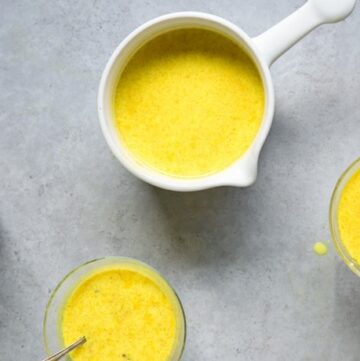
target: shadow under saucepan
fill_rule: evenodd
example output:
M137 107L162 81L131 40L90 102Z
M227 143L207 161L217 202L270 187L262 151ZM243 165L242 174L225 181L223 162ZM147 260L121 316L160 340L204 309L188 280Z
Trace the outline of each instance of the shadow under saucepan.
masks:
M182 193L169 191L153 187L152 190L154 197L157 201L169 234L168 240L172 249L176 252L177 256L182 258L182 263L194 266L201 266L215 263L219 266L224 266L239 258L243 241L242 232L248 215L246 204L251 191L247 189L240 189L228 187L222 187L198 192Z

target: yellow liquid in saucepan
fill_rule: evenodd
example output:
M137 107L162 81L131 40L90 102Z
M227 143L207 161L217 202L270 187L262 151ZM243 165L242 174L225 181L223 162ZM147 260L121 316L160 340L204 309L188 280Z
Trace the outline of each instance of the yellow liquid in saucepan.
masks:
M180 29L159 36L142 46L133 56L123 71L117 87L114 102L115 124L119 136L125 145L138 161L168 175L183 177L198 177L221 171L229 166L242 156L254 141L262 121L264 110L264 91L262 81L258 71L250 57L236 44L224 36L211 31L199 29Z
M338 209L338 222L341 240L351 257L360 265L360 169L352 176L347 184L344 188L340 198Z
M80 283L65 304L61 319L61 328L64 344L68 345L84 335L88 339L85 344L72 352L71 357L73 361L168 361L176 342L178 335L177 312L168 290L164 287L154 278L132 269L109 267L92 274Z

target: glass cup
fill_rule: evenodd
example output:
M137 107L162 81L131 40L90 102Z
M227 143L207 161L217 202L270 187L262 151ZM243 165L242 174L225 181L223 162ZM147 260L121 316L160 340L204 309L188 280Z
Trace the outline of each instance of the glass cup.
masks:
M61 315L64 305L69 297L82 280L92 273L102 268L113 266L123 266L127 269L133 269L136 271L148 276L158 284L162 289L166 290L169 298L175 309L177 329L176 341L172 351L167 361L180 361L184 349L186 336L186 323L184 311L181 302L176 293L162 275L150 266L137 260L123 257L105 257L87 262L79 266L67 274L60 282L52 293L46 307L45 315L43 325L43 333L45 348L48 355L52 355L65 347L61 333L60 322Z
M360 158L351 164L348 168L342 175L338 181L336 185L331 199L329 217L330 228L332 239L335 245L337 252L342 259L349 268L356 274L360 277L360 265L351 256L344 245L342 241L339 229L338 218L338 209L341 196L344 188L355 173L360 170Z

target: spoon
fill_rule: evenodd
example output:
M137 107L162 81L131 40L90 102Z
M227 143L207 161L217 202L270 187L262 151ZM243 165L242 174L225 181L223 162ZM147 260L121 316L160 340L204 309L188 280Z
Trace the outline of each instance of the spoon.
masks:
M73 350L86 342L86 338L83 336L72 344L60 351L55 354L44 360L42 361L55 361L59 360Z

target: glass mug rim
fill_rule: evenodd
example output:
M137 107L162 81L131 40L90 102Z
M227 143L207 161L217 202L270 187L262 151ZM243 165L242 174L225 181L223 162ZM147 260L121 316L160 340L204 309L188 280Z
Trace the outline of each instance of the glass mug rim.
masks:
M350 270L360 277L360 264L355 260L351 256L345 247L341 238L338 222L338 212L339 202L343 191L346 186L351 178L356 172L360 170L360 157L359 157L349 165L346 169L341 175L336 184L331 197L329 212L329 221L331 237L336 250L338 254L342 260L347 266Z
M90 265L101 263L99 266L89 270L83 274L78 275L77 281L81 280L83 276L90 273L95 270L100 269L106 265L124 265L128 264L142 267L145 270L147 270L159 278L171 292L175 303L179 311L179 320L180 322L178 334L170 356L169 357L168 361L180 361L182 357L185 347L187 335L187 328L185 312L180 298L168 280L156 269L144 262L134 258L129 257L111 256L107 256L105 257L101 257L87 261L77 266L68 272L57 284L53 291L52 291L46 304L42 327L43 339L46 353L50 355L60 350L50 350L49 341L51 330L49 327L55 328L58 326L49 324L49 314L53 306L54 301L58 295L58 293L67 281L78 272ZM62 297L62 302L66 299L67 295ZM56 336L59 341L60 335L58 333ZM75 287L70 287L71 292ZM60 311L60 308L57 313Z

